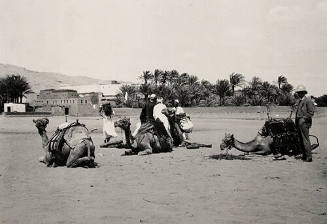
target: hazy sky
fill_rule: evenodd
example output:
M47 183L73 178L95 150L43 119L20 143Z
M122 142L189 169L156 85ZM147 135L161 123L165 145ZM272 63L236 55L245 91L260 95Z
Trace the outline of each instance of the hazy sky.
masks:
M227 78L231 72L243 73L248 81L255 75L270 82L277 79L278 75L284 74L293 85L304 84L312 95L321 95L326 92L327 78L326 74L327 52L327 1L321 0L202 0L129 0L0 0L0 63L13 64L26 67L33 70L58 72L70 75L85 75L103 79L134 80L145 70L164 69L174 69L196 75L200 78L214 82L218 79Z

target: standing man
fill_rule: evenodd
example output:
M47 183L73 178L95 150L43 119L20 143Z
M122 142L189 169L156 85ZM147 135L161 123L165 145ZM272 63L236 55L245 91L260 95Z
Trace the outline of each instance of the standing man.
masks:
M110 139L113 137L117 137L117 134L115 130L114 123L112 120L112 116L115 115L110 103L106 103L106 104L101 105L99 112L101 114L99 115L103 117L103 129L104 143L109 143Z
M296 126L297 127L300 138L300 142L303 153L303 155L302 159L306 162L312 162L311 143L309 137L309 129L311 128L312 124L312 118L314 114L314 105L311 99L306 97L307 92L306 88L302 85L300 85L294 90L297 95L299 99L297 105L296 116L295 120Z

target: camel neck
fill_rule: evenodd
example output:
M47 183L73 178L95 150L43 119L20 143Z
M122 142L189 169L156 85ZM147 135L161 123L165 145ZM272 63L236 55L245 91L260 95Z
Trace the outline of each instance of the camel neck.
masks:
M49 140L46 132L45 130L38 133L40 134L42 141L42 145L44 149L48 144Z
M129 124L128 126L124 128L125 137L127 146L131 147L131 135L132 137L131 132Z
M253 152L253 150L256 146L254 141L252 141L245 143L239 141L235 139L234 140L234 147L240 151L245 152Z

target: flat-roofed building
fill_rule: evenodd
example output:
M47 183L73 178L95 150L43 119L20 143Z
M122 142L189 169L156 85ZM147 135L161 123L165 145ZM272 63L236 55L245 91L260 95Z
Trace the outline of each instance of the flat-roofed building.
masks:
M35 107L36 107L36 111L49 111L56 115L61 115L65 114L70 115L83 115L81 116L89 115L93 115L97 113L99 108L99 97L102 93L85 93L79 94L76 90L68 89L58 89L60 90L52 89L48 89L44 90L41 90L34 103Z

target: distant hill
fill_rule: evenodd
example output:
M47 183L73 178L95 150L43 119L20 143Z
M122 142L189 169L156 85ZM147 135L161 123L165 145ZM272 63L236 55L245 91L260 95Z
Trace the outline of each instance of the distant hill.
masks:
M101 80L88 77L84 76L70 76L62 74L57 73L45 72L39 72L26 69L26 68L13 65L4 64L0 64L0 79L8 75L14 74L18 74L25 77L29 83L33 91L38 92L42 89L46 89L51 88L58 89L59 87L66 86L84 85L91 84L106 84L112 82L108 80Z

